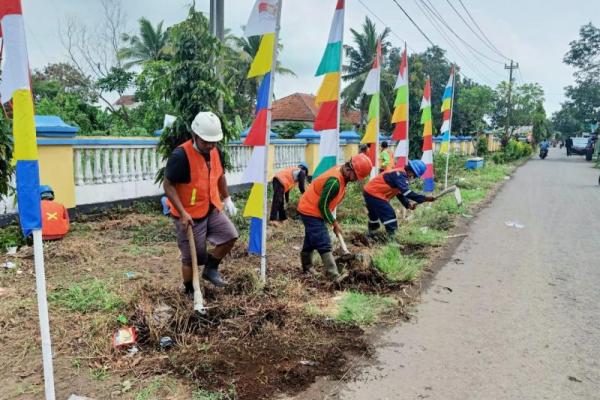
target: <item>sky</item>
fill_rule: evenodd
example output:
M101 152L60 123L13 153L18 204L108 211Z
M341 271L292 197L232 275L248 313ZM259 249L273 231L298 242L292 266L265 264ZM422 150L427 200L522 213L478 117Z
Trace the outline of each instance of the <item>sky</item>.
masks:
M504 55L518 62L519 68L515 73L516 84L539 82L545 90L545 107L548 115L560 108L560 103L564 101L563 88L573 82L573 69L563 64L562 59L569 47L569 42L577 39L580 26L600 17L600 0L509 0L501 1L479 0L461 0L495 47ZM283 0L281 28L281 40L284 47L280 57L282 64L295 72L298 76L276 76L274 92L277 99L295 92L315 93L321 80L313 76L325 47L336 0ZM475 81L493 86L509 77L504 65L507 60L494 53L476 37L450 7L449 2L469 21L458 0L396 0L400 4L433 42L448 51L448 58L460 65L464 74ZM101 21L100 0L22 0L31 68L40 68L49 63L67 60L67 54L61 40L61 29L69 17L92 29ZM345 44L350 40L350 28L359 29L366 15L374 20L380 32L386 25L393 31L390 40L394 46L402 46L406 40L410 52L422 52L429 44L392 0L346 0ZM126 17L124 31L135 33L138 27L137 20L144 16L155 24L163 20L166 27L185 19L191 0L120 0ZM225 27L240 36L255 0L225 0ZM420 1L431 3L454 31L475 50L471 50L445 29L442 36L419 7ZM196 8L208 14L209 0L196 0ZM475 51L483 54L494 61L481 57ZM451 38L455 45L448 44L447 37Z

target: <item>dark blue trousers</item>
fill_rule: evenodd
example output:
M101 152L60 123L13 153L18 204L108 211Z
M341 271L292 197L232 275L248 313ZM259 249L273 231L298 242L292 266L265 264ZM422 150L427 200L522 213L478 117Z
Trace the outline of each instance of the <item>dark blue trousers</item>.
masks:
M380 228L380 222L382 223L388 233L392 234L396 231L398 227L396 214L394 209L389 202L372 196L365 192L363 193L368 213L368 217L369 221L368 226L369 231L374 231Z
M332 248L331 242L326 224L323 219L300 214L305 230L305 234L302 252L311 252L316 249L321 254L331 252Z

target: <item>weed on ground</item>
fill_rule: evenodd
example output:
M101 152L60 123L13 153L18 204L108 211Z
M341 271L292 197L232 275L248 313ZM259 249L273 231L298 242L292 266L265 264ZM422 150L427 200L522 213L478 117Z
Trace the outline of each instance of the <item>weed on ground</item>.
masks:
M179 272L180 263L173 225L155 204L105 211L79 217L72 222L70 235L60 241L45 243L47 281L53 342L59 382L76 382L88 392L79 394L101 399L116 391L125 399L186 398L213 400L220 399L262 399L302 390L321 374L340 379L347 370L348 355L368 353L369 349L361 326L394 321L403 314L407 299L403 289L418 285L419 275L434 247L441 246L459 216L465 213L511 170L508 166L487 165L483 170L470 172L462 169L463 160L451 158L452 181L462 185L465 204L458 208L451 195L429 205L422 205L405 221L401 221L397 240L390 243L374 242L365 237L367 218L360 185L351 184L338 213L353 257L342 262L338 244L334 242L334 252L347 274L340 283L326 280L321 264L317 262L315 275L304 275L300 269L299 252L305 232L292 203L289 209L289 218L284 225L267 231L268 255L267 283L262 283L257 274L260 258L246 252L248 221L239 214L232 219L240 232L240 240L222 264L222 270L231 285L224 289L205 285L205 301L210 308L206 318L193 312L191 300L182 293ZM0 342L8 344L0 355L0 370L11 372L0 379L0 398L24 399L39 396L39 344L22 332L37 332L35 286L32 249L19 240L16 256L0 255L0 262L13 261L18 268L0 271L0 287L8 289L3 296L0 311ZM124 325L136 327L138 352L112 348L114 330ZM0 230L3 245L15 238L15 229ZM244 207L244 195L234 199L240 210ZM62 387L61 396L68 397L72 389ZM164 347L164 337L169 337L173 343Z

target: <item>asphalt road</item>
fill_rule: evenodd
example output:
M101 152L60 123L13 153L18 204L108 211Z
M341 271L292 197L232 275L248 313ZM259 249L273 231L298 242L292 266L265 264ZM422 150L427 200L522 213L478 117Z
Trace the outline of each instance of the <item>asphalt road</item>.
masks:
M348 383L314 387L298 399L409 399L450 400L600 399L600 189L597 171L580 156L568 158L559 149L552 149L547 160L532 159L509 180L488 208L482 211L470 228L469 235L456 250L451 262L442 268L417 307L413 321L399 325L382 336L378 343L375 363L365 367ZM507 221L519 222L523 228L505 226Z

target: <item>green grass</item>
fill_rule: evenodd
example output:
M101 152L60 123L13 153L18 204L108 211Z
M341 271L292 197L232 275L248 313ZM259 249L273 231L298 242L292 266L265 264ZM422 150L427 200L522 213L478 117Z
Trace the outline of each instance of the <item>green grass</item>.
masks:
M124 303L121 299L108 289L105 282L98 280L93 280L86 282L72 285L67 288L58 288L52 291L49 296L49 301L54 305L65 308L69 310L84 313L99 311L113 311L122 307Z
M137 256L161 256L165 255L165 249L152 246L142 246L134 244L131 245L123 246L122 251L129 254Z
M450 213L448 210L443 209L437 204L435 204L431 207L422 207L418 208L415 214L415 224L419 226L423 226L442 231L446 231L450 229L455 225L450 214L454 214L455 212ZM454 205L456 205L456 203L453 199ZM440 199L441 201L446 199ZM456 210L459 210L458 206Z
M338 303L338 311L335 317L336 321L347 324L367 325L375 323L380 315L398 303L396 300L386 297L355 292L345 292L342 296Z
M417 278L425 264L425 260L412 256L408 256L401 254L400 250L396 244L390 244L381 249L373 258L373 262L376 268L383 272L390 281L402 281L411 282Z
M93 369L90 371L90 375L93 380L99 381L103 381L107 379L109 375L108 368L107 366L103 366L98 368Z
M400 244L412 246L440 246L444 242L446 233L438 230L420 226L408 225L401 227L397 235L398 241Z
M131 228L133 232L132 240L133 244L140 245L147 245L162 242L170 242L175 240L175 234L173 225L170 219L165 217L153 221L149 224Z

